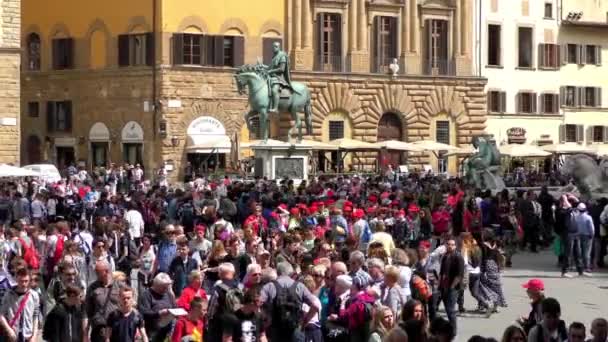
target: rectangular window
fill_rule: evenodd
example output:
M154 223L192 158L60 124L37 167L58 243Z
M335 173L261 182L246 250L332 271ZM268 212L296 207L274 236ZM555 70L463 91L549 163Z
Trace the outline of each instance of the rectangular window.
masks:
M154 37L153 33L143 33L139 34L118 35L118 65L122 67L129 66L142 66L146 65L150 66L153 65L154 59Z
M562 93L561 100L562 104L567 107L574 107L578 106L578 95L577 88L574 86L563 86L565 87L561 87L561 95Z
M280 38L274 38L264 37L266 38L262 38L263 48L263 63L266 65L270 65L272 61L272 59L274 55L273 47L274 43L279 43L282 47L282 39Z
M604 142L605 139L604 138L605 127L603 126L593 126L592 129L592 142L600 142L600 143Z
M518 94L518 112L520 113L529 114L536 113L536 95L535 93L527 92L523 92Z
M67 133L71 132L72 128L72 105L71 101L48 101L47 104L47 130L50 132L60 132Z
M488 91L488 109L490 113L502 113L506 112L506 92L496 91Z
M555 44L539 44L539 68L554 69L559 68L559 46Z
M533 32L532 28L526 27L518 27L518 67L525 68L533 68Z
M559 113L559 96L556 94L542 94L541 97L542 104L541 112L545 114L555 114Z
M397 17L381 16L374 17L373 30L373 71L378 72L385 73L389 71L388 67L394 58L397 58Z
M342 139L344 138L344 121L335 121L331 120L333 121L329 121L329 140Z
M601 88L597 87L581 87L580 90L581 105L587 107L601 107Z
M565 127L565 142L575 142L579 141L578 138L578 132L577 125L571 124L566 124Z
M544 6L544 18L548 19L552 19L553 17L553 8L552 3L545 3Z
M317 45L318 55L316 59L317 61L317 71L327 71L331 72L336 71L342 71L343 63L342 63L341 16L335 13L319 13L317 19L318 40Z
M192 65L200 65L202 61L202 39L203 35L197 34L183 34L183 64Z
M28 116L34 118L38 118L39 116L39 102L28 102L28 107L27 105L28 111Z
M53 39L52 42L53 66L53 70L59 70L70 69L74 68L74 40L71 38L61 38L57 39Z
M501 66L501 25L494 25L490 24L492 25L488 25L488 65L493 66Z
M450 144L450 132L449 121L437 121L436 124L436 141L440 143L446 144Z
M566 58L567 63L572 64L578 64L579 60L579 50L578 45L574 44L567 44L567 60Z
M595 45L586 45L585 48L585 64L596 65L601 65L601 46Z
M448 20L442 20L430 19L425 22L426 28L426 42L427 46L426 53L426 73L430 75L446 75L454 73L453 66L448 56L448 51L449 47L448 43L449 31Z

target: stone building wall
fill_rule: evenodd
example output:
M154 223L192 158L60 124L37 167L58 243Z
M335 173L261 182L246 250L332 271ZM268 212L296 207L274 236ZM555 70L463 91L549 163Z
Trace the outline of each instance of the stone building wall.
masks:
M371 74L353 74L349 75L306 72L293 72L293 80L306 83L312 92L313 110L313 137L307 137L321 141L323 123L327 116L336 112L346 113L352 124L352 138L375 143L377 138L378 122L384 113L395 113L401 118L405 141L433 139L433 121L439 118L450 121L452 125L451 143L459 145L469 144L473 136L484 132L486 119L486 97L484 93L485 79L457 77L436 78L432 77L400 77L393 79L387 76ZM233 78L234 69L207 69L182 67L162 69L161 101L166 102L177 99L181 101L181 108L163 108L163 116L168 124L168 135L162 146L161 158L173 160L177 166L185 159L188 140L186 130L192 121L200 116L211 116L223 123L230 137L241 132L245 123L242 116L248 111L247 96L237 94ZM276 137L285 137L292 124L288 113L283 113L273 126L278 127L278 132L271 132ZM408 155L408 164L416 167L432 162L432 154L419 154ZM359 154L364 164L373 165L376 155L369 154ZM169 143L172 136L178 138L179 143L176 147Z
M19 100L20 92L20 31L21 23L20 0L0 0L0 47L0 163L9 163L20 164L20 104Z

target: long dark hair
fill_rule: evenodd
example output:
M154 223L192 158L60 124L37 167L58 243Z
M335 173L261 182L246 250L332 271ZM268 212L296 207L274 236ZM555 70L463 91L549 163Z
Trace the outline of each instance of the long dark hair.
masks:
M513 336L516 332L520 332L520 333L524 339L526 339L526 335L524 330L518 326L514 325L510 325L504 332L501 341L504 342L509 342Z

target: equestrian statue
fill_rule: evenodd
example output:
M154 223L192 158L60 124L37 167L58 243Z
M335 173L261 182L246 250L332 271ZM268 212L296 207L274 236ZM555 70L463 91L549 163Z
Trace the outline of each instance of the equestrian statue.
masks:
M292 136L297 130L297 143L302 141L302 123L298 114L303 111L308 135L312 135L312 116L311 95L309 89L302 83L291 81L290 73L289 56L281 48L279 42L274 42L273 47L273 57L270 66L261 63L244 65L237 70L235 77L238 92L242 95L248 92L248 102L251 110L245 114L245 121L250 131L252 130L251 121L255 116L259 117L259 137L265 144L269 137L269 113L289 112L295 123L288 133L288 142L292 143Z
M480 189L501 190L505 188L504 182L500 174L501 167L500 158L500 153L496 145L491 142L488 136L481 135L473 137L472 145L479 151L466 159L464 163L465 179L467 183Z

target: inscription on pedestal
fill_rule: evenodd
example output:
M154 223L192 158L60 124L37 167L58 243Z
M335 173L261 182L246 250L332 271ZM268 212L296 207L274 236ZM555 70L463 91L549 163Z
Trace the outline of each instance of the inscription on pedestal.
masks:
M275 179L281 179L285 178L290 179L304 179L304 158L275 158Z

